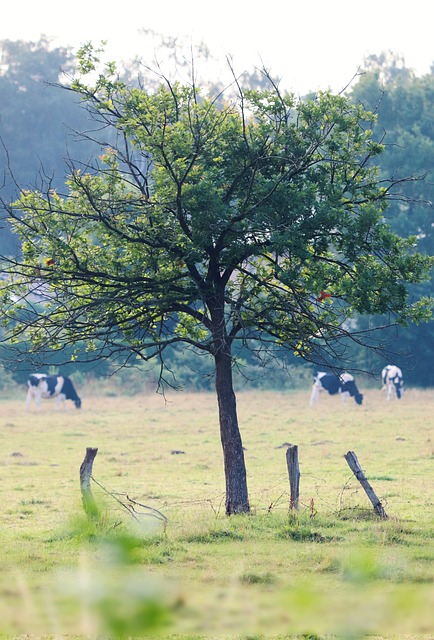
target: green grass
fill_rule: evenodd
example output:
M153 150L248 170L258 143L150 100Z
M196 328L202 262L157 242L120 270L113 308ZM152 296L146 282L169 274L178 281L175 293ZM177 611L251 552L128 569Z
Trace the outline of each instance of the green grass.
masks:
M24 411L24 399L0 401L0 478L1 484L0 635L11 637L152 637L156 634L168 638L256 638L368 638L432 639L434 598L433 489L434 436L433 424L434 392L409 390L401 402L386 402L380 391L367 389L362 407L327 397L314 409L308 408L308 393L243 392L238 395L239 418L245 452L252 514L227 518L224 514L224 476L215 397L208 394L171 394L166 402L154 393L133 398L83 397L83 410L56 411L47 401L39 413ZM98 521L84 518L78 472L87 447L99 447L93 469L92 490L101 512ZM287 443L298 444L301 475L299 512L289 511L289 486L285 458ZM389 517L380 521L343 456L353 450Z

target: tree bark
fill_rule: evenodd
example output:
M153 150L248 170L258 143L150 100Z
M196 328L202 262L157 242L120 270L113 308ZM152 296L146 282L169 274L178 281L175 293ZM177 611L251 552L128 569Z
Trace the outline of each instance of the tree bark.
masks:
M229 347L222 340L221 349L217 349L215 357L216 383L216 390L218 403L221 440L223 451L226 487L226 514L249 513L250 509L248 495L244 454L237 416L236 398L233 387L232 368L232 358Z

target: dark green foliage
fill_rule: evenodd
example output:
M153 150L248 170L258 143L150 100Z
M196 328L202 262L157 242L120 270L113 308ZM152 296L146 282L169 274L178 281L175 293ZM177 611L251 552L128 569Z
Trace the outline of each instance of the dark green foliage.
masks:
M40 188L48 181L51 188L62 188L68 171L66 160L70 156L85 164L91 153L90 145L83 139L78 145L76 132L84 130L87 126L84 112L73 95L67 92L53 90L52 86L65 78L64 74L71 74L76 63L70 49L62 47L53 47L48 39L42 37L38 42L29 42L4 40L0 42L0 53L2 64L0 72L0 140L0 163L5 181L0 192L0 197L6 201L17 196L20 188ZM20 245L6 222L0 228L0 253L13 253Z
M240 582L247 584L261 584L270 585L276 583L276 578L273 574L268 572L261 574L249 572L241 575L240 578Z
M309 541L319 543L333 542L337 538L323 535L318 531L309 526L289 523L283 527L275 534L278 539L286 539L296 541L305 542Z
M434 255L434 128L432 115L434 94L434 77L433 73L418 77L403 65L401 59L397 56L383 54L379 56L370 56L366 61L366 72L351 91L352 99L377 112L378 118L373 128L374 136L386 146L379 163L382 178L386 180L398 170L405 175L425 176L425 180L413 180L402 185L402 191L406 198L406 202L391 200L385 216L393 231L404 237L413 236L417 239L418 250L428 255ZM361 351L357 354L357 360L370 370L380 370L388 360L403 368L406 383L410 386L434 386L434 321L386 331L382 338L390 354L379 357L368 356ZM430 280L422 285L414 286L410 289L412 295L434 295L434 273ZM359 320L361 327L366 326L369 320ZM371 322L377 323L379 319L373 318Z
M188 536L186 539L187 542L192 543L212 543L221 541L222 542L233 540L243 540L243 535L232 531L223 530L217 529L219 530L214 530L201 534L196 534L192 536Z

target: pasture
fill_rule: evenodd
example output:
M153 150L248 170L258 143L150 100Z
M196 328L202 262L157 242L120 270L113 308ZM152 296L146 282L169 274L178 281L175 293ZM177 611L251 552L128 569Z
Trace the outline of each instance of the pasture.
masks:
M40 412L24 410L25 395L0 400L1 489L0 634L4 637L84 638L93 637L238 638L369 638L432 639L434 635L434 470L434 390L407 390L403 400L387 402L380 389L365 389L362 407L349 400L344 406L337 397L322 396L319 406L308 408L310 391L287 393L241 391L238 395L239 421L245 452L252 514L227 518L224 514L224 477L216 401L213 394L170 393L166 400L150 391L134 397L86 395L78 387L83 402L81 410L57 411L53 402L43 400ZM98 447L91 486L101 514L97 520L84 518L78 474L87 447ZM379 519L343 457L350 450L355 452L389 519ZM289 486L285 455L288 443L299 445L300 507L297 513L289 510Z

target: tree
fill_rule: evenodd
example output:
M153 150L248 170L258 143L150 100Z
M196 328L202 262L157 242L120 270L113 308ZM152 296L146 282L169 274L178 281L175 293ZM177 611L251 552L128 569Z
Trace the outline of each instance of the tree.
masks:
M381 152L381 145L371 140L371 115L341 96L321 92L316 99L303 102L281 93L269 76L269 91L239 91L239 101L219 108L213 98L201 94L194 82L183 86L161 77L161 86L154 93L126 85L117 78L114 63L98 74L95 53L89 44L79 54L79 75L66 88L79 96L95 122L92 134L105 151L86 171L73 166L63 195L54 190L22 192L20 200L4 207L22 241L22 257L3 262L3 270L10 274L1 291L6 341L33 340L34 350L55 349L60 353L69 345L85 342L96 359L106 353L123 360L160 358L162 381L166 348L179 344L187 344L213 357L226 483L226 514L250 511L244 457L232 377L235 345L258 343L264 353L284 346L306 360L325 364L329 353L335 358L347 337L362 343L364 336L351 328L353 313L388 313L397 321L420 320L429 314L425 299L410 305L404 282L424 279L433 261L414 252L414 241L396 237L381 220L389 198L398 196L399 181L378 181L373 159ZM45 297L44 313L35 312L28 291ZM79 361L82 355L78 347L74 357Z
M0 158L3 197L16 197L16 183L27 186L39 184L41 176L51 177L53 186L60 187L65 183L64 167L68 151L76 147L73 130L79 128L79 123L84 120L83 112L77 104L76 96L70 93L50 90L48 83L59 82L63 72L74 70L75 60L70 49L61 47L52 47L47 37L41 37L38 42L31 42L4 40L0 42L1 67L0 72ZM1 230L0 247L3 252L18 243L6 228ZM84 159L91 152L86 142L80 141L80 151Z
M398 168L406 175L414 174L427 175L427 180L408 181L405 186L407 201L405 205L401 202L392 203L387 212L387 217L394 231L403 236L410 235L418 235L420 249L427 253L432 253L434 249L434 228L432 224L433 181L432 170L434 159L434 126L432 116L432 107L434 91L434 73L418 77L406 67L400 57L384 55L380 56L370 56L366 62L367 71L363 74L351 92L351 98L362 103L366 108L377 112L377 120L373 128L373 137L384 141L385 149L379 163L382 176L388 176Z
M377 120L373 128L373 138L384 142L385 149L379 160L380 178L386 178L398 168L406 175L413 174L426 175L426 179L407 182L403 187L406 200L391 201L386 213L387 220L394 232L402 236L417 236L417 246L419 251L428 255L434 254L434 231L433 218L434 186L433 179L434 153L434 129L432 115L432 107L434 91L434 73L417 77L405 64L399 56L384 53L379 56L370 56L365 62L365 71L351 91L350 98L362 104L368 109L376 109ZM427 386L434 386L434 375L432 364L434 357L434 321L427 323L400 328L390 333L395 345L393 360L405 370L406 383ZM416 297L434 295L434 273L430 281L410 288L410 293ZM377 367L381 370L385 359L376 358Z

